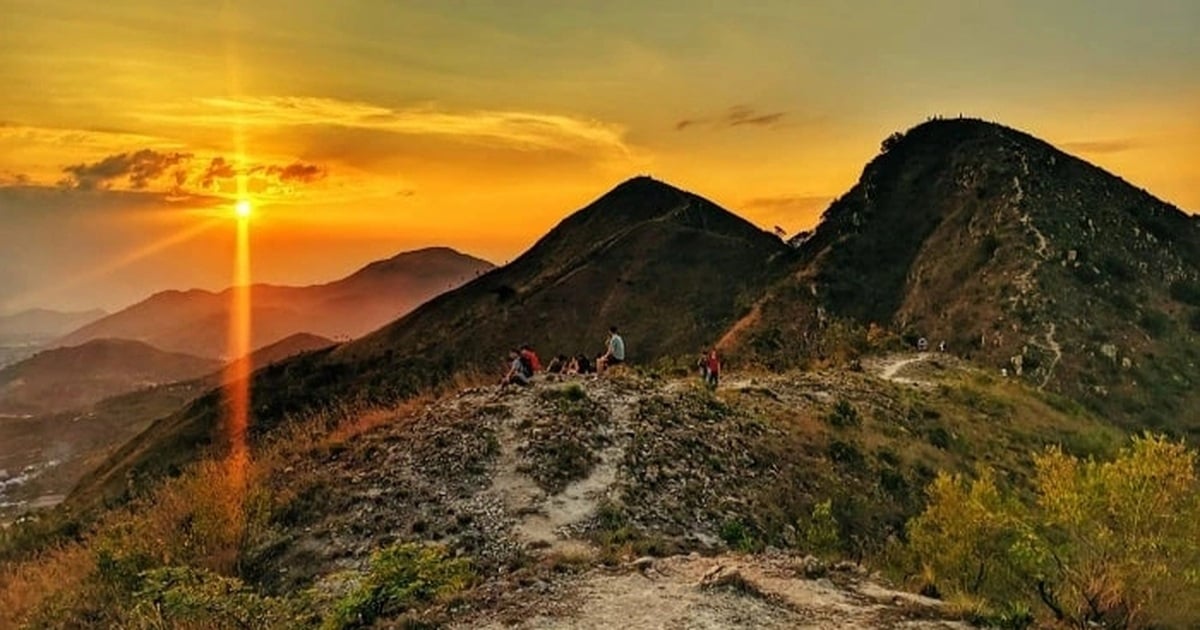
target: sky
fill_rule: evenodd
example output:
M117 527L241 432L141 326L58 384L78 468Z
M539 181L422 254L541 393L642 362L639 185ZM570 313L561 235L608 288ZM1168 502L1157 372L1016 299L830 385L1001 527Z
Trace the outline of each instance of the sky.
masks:
M0 224L0 314L32 307L117 309L165 288L222 288L233 278L234 201L247 196L255 206L251 227L253 279L261 282L305 284L332 280L372 261L422 246L445 245L500 263L513 259L559 221L628 177L645 173L707 197L763 227L794 232L813 226L828 203L852 186L884 137L936 115L981 117L1027 131L1125 178L1187 211L1200 211L1200 7L1194 0L1083 0L975 2L957 0L539 1L258 0L254 2L126 0L0 0Z

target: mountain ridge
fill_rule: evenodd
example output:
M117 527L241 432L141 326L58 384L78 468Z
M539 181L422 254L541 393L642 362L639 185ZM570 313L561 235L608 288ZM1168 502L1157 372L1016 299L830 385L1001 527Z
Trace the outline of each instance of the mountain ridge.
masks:
M266 346L295 333L305 332L332 338L346 338L360 335L400 315L433 296L492 268L491 263L445 248L425 248L373 262L338 280L305 286L253 284L252 330L253 348ZM198 289L161 291L131 306L65 335L53 343L58 346L75 345L90 339L103 337L136 339L162 348L221 359L225 355L230 287L217 292Z

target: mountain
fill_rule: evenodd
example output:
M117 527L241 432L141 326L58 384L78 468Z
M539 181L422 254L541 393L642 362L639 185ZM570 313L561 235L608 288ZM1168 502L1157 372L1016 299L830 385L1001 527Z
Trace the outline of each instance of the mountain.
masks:
M119 339L99 339L77 346L51 349L0 370L0 413L11 415L42 415L83 407L115 395L160 384L191 379L217 370L222 363L214 360L178 353L164 352L142 342Z
M1078 400L1103 416L1128 426L1200 432L1200 258L1200 221L1114 176L1023 132L978 120L933 120L885 140L883 152L866 166L858 183L829 207L815 231L794 242L802 258L791 275L758 304L759 321L743 322L737 336L743 348L772 347L772 341L799 339L837 319L865 327L872 323L901 332L910 342L925 336L935 345L944 340L951 352ZM782 341L774 344L781 353L797 353Z
M0 342L30 340L40 340L58 337L80 327L100 319L108 314L104 311L99 309L75 312L67 312L44 309L32 309L0 317Z
M0 494L0 522L22 513L32 505L49 505L62 499L82 476L99 466L120 446L140 434L154 421L178 411L196 398L222 384L225 379L224 370L217 370L198 378L151 386L105 398L97 402L50 414L0 420L0 471L31 471L22 484L8 483ZM303 353L331 347L334 341L314 335L299 333L250 354L251 366L257 369ZM166 353L151 351L134 364L140 369L155 369L153 362ZM80 378L89 383L95 380L96 371L86 370ZM203 360L197 365L213 371L219 363ZM81 383L67 381L57 387L80 389ZM116 345L134 347L142 346L137 342L117 341ZM50 374L66 380L69 376L52 370ZM104 368L101 364L90 363L92 370ZM81 351L73 355L82 361ZM89 342L85 347L105 342Z
M252 347L259 348L301 332L332 338L356 337L395 319L432 297L476 277L492 268L491 263L445 248L429 248L400 254L388 260L374 262L346 277L326 284L298 287L257 284L253 286L252 329ZM217 293L195 289L157 293L144 301L85 326L59 339L56 346L76 345L97 338L122 338L142 341L163 349L213 358L225 358L229 317L230 289Z
M626 341L629 360L646 366L661 359L695 353L740 317L759 294L789 266L794 252L779 239L703 198L644 176L626 181L560 223L519 258L429 302L380 330L330 350L313 352L260 370L253 379L254 436L269 431L284 418L346 403L373 404L392 402L451 382L452 377L473 374L485 380L499 379L507 349L530 342L544 354L602 352L609 325L618 325ZM154 424L81 484L78 497L125 492L127 474L151 477L195 458L220 436L220 397L214 391L182 411Z

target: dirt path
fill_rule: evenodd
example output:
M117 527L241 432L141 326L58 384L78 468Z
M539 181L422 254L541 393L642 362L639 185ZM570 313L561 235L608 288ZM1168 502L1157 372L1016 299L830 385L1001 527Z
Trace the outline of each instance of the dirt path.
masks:
M1052 378L1055 369L1062 358L1062 350L1061 346L1054 338L1056 331L1056 324L1051 322L1045 336L1046 347L1054 354L1054 358L1048 367L1044 378L1038 389L1044 389Z
M899 384L920 385L929 384L923 380L899 376L900 372L907 367L928 360L931 354L926 352L915 355L895 355L882 358L874 367L878 371L878 375L881 379Z
M490 492L500 498L507 513L516 517L513 532L517 539L533 548L555 551L580 544L565 532L569 527L584 521L594 514L600 502L617 482L620 464L625 456L625 443L616 438L623 434L632 421L635 409L635 401L617 398L608 401L613 420L607 432L613 440L613 445L599 452L599 461L586 478L573 482L557 494L547 495L532 478L520 470L521 462L518 450L520 442L516 429L522 418L520 410L532 408L532 404L514 405L514 415L505 424L498 435L500 448Z
M792 557L719 556L707 558L693 555L638 562L638 568L626 567L622 570L593 570L572 580L569 605L554 612L538 612L518 622L515 627L531 630L626 628L851 628L966 629L966 624L944 620L940 602L889 589L857 573L843 572L826 579L805 579L800 559ZM511 627L496 621L474 619L470 627L494 628Z

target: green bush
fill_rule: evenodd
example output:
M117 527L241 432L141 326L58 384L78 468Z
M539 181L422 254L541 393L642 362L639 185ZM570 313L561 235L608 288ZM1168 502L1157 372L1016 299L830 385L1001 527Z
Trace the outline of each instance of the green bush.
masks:
M909 523L909 547L923 580L937 592L981 597L996 610L1014 610L1019 603L1039 607L1060 622L1080 627L1193 627L1200 623L1200 481L1196 473L1196 453L1163 437L1138 437L1112 461L1080 460L1055 447L1035 458L1034 501L1026 504L1016 498L1021 492L1002 490L987 470L974 481L942 474L930 485L927 510Z
M337 603L323 627L333 629L370 627L376 620L401 614L420 606L447 599L466 589L474 580L475 576L467 559L447 557L447 550L442 546L411 543L399 543L376 552L372 557L369 571L356 588Z
M142 576L143 587L136 595L137 603L132 612L130 623L135 627L158 628L193 624L208 628L279 628L311 625L311 621L287 600L263 596L253 591L239 580L188 567L166 567L146 572Z
M815 505L808 520L803 529L803 536L806 552L816 555L828 557L836 555L840 549L839 524L833 513L832 500L826 500Z
M835 405L831 413L826 416L826 420L831 426L839 428L856 427L861 424L861 419L857 410L846 399L839 399Z

